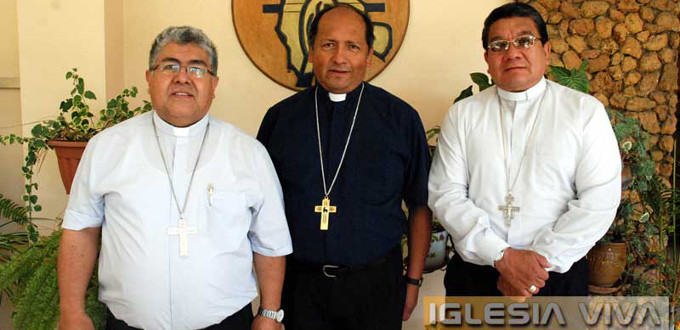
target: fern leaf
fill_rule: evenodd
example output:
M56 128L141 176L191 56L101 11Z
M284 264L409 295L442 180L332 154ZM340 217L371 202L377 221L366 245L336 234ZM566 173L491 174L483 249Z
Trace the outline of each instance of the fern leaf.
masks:
M0 194L0 216L4 217L14 222L22 225L26 223L28 219L26 214L26 210L25 206L16 204L16 203Z

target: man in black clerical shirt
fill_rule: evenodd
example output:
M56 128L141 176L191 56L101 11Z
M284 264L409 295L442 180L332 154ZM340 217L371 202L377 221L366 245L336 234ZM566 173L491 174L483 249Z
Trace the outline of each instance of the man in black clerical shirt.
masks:
M287 329L401 329L401 320L407 320L417 303L418 291L430 239L431 213L427 207L427 178L429 167L429 156L423 127L417 112L402 100L379 88L363 82L367 68L372 62L373 25L366 14L348 5L327 6L314 18L309 35L309 59L313 66L317 85L284 100L269 109L258 132L258 138L268 150L281 181L294 250L288 261L282 301L286 316L284 322ZM406 275L402 269L401 236L408 231L409 260ZM411 214L407 219L401 207L404 200Z

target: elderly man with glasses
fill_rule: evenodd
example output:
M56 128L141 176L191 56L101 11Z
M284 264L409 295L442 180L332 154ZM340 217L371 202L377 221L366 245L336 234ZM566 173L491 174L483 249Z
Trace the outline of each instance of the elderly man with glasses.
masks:
M87 329L93 326L84 309L85 291L94 267L101 233L101 252L99 256L99 299L107 305L107 329L270 329L281 329L280 299L285 269L285 256L293 251L284 212L280 185L268 154L261 144L233 126L208 115L218 82L216 48L201 30L190 27L169 27L159 34L152 45L146 77L154 111L133 118L100 133L89 142L76 175L64 220L58 263L61 314L60 329ZM254 321L250 303L257 294L253 263L261 293L260 311Z
M457 253L448 266L444 282L448 296L477 296L588 295L588 274L585 254L605 234L613 220L620 198L620 159L616 140L603 105L593 97L564 87L544 78L550 49L545 23L539 13L528 4L510 3L493 10L485 21L482 37L488 71L496 85L474 96L454 104L445 116L429 178L429 204L436 216L452 235Z

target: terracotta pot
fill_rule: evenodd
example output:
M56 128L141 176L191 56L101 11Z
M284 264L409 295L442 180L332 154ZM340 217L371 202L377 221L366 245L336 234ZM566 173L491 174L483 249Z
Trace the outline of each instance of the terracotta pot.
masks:
M625 268L627 254L626 243L605 243L598 244L590 250L587 256L589 270L590 284L601 287L611 287L618 281Z
M48 145L52 147L56 152L59 168L61 178L67 194L70 194L72 182L87 142L81 142L65 141L53 140L48 142Z

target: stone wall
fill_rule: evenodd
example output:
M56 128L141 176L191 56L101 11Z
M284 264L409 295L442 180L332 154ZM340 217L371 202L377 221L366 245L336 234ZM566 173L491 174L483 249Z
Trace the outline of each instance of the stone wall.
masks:
M552 48L550 64L563 66L569 69L578 68L582 60L587 59L589 63L588 70L591 86L591 93L610 109L638 118L644 130L651 134L651 150L657 172L667 179L671 176L674 163L672 153L677 122L676 116L678 80L677 51L680 44L679 0L628 0L618 1L610 0L594 1L572 0L519 0L519 2L528 3L539 11L548 24L547 28Z

